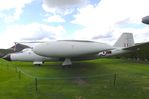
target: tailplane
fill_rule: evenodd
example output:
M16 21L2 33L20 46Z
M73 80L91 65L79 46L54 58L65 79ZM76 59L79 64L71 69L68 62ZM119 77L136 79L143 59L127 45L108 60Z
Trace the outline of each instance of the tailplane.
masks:
M116 42L114 45L114 47L122 47L126 48L132 46L134 46L134 42L133 35L132 33L123 33L120 37Z

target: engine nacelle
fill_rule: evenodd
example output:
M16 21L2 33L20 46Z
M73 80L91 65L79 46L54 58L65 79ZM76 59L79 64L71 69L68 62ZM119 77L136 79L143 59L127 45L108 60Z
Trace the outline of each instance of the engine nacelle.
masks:
M52 41L54 42L49 42L40 44L34 47L33 50L36 54L43 56L50 57L73 57L87 55L92 54L96 54L100 52L101 51L113 49L114 48L109 45L102 43L95 42L89 41L91 42L87 41L89 42L85 41L87 42L79 41Z

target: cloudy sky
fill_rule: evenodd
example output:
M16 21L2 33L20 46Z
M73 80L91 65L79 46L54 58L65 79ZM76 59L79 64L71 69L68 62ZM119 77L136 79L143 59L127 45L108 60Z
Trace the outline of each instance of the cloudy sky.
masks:
M149 0L0 0L0 48L7 48L13 45L17 41L37 41L41 40L45 41L52 40L72 39L77 40L91 40L106 43L113 45L119 36L124 32L130 32L134 34L135 42L142 42L149 41L149 25L142 24L141 21L142 17L149 15Z

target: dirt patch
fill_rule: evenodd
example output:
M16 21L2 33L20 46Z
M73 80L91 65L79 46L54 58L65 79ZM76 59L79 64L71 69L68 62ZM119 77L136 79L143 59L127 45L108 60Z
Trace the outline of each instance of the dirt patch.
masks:
M86 85L87 83L88 82L84 79L79 77L75 78L74 77L73 83L74 83L78 85Z

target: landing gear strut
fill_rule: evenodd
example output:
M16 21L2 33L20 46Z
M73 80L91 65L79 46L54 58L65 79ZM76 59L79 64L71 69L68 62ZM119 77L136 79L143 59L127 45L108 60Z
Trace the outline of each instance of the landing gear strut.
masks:
M69 58L65 58L64 63L63 61L62 66L63 68L67 66L70 68L72 64L71 60Z

